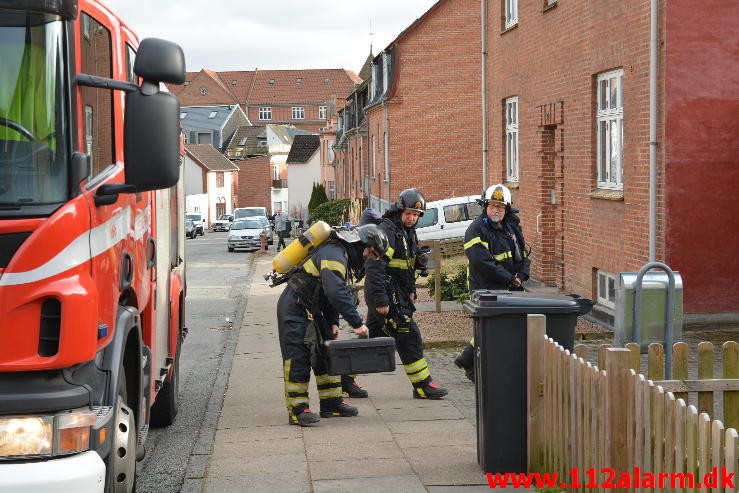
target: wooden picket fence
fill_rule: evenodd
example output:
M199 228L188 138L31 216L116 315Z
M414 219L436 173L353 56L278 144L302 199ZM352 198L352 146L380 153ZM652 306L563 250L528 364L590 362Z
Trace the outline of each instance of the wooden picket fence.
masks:
M735 493L739 482L739 436L736 429L739 418L739 343L732 341L723 344L723 378L714 380L712 352L708 371L708 345L699 345L699 376L699 380L687 380L687 347L678 345L673 357L674 380L663 381L662 353L656 348L651 349L652 366L645 377L640 371L638 347L600 349L598 366L584 360L582 347L570 353L545 335L545 319L543 315L529 315L527 340L528 402L529 411L528 434L529 472L558 473L564 484L581 486L567 491L682 491ZM698 487L680 479L689 474L701 482L715 466L719 483L724 474L733 474L733 483L720 488L709 484ZM732 425L727 427L720 421L711 419L705 410L713 409L713 392L723 393L724 420ZM698 391L699 409L692 405L686 405L685 394ZM639 471L642 487L634 486L635 471ZM663 487L659 483L659 473L667 473ZM618 483L629 479L629 487ZM649 483L650 474L655 480L654 484ZM671 483L670 478L677 478L677 484Z

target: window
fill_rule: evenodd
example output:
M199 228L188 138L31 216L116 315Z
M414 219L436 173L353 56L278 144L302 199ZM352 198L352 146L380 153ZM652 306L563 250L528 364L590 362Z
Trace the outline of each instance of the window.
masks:
M200 144L211 144L212 146L212 134L209 132L198 132L197 135L197 143Z
M335 200L336 198L335 182L333 181L328 181L326 182L327 186L327 191L328 191L327 195L330 201L331 200Z
M216 172L216 177L215 175L216 181L216 188L220 188L224 187L224 173L222 172Z
M128 45L126 45L126 58L127 76L127 80L132 83L138 83L138 78L133 69L135 64L136 52Z
M180 114L180 118L181 120L186 118L188 114L187 112L181 112Z
M326 118L326 111L327 107L325 106L319 106L318 111L318 119L323 120L327 119Z
M425 211L423 216L419 217L415 227L418 229L435 225L438 223L438 210L435 208L430 208Z
M216 111L211 111L208 117L208 119L213 119L217 116L218 112Z
M622 88L623 70L617 70L599 75L597 81L597 113L596 118L597 140L597 188L623 190L623 165L622 161L623 139L623 123Z
M296 81L295 79L296 84L302 84L302 78L296 78Z
M304 107L292 107L292 119L304 119L305 117L305 112Z
M242 137L240 140L238 145L241 146L245 146L247 142L247 137Z
M272 111L271 107L260 107L259 110L259 120L271 120L272 118Z
M599 270L597 272L597 303L611 308L615 309L615 275Z
M273 164L272 167L272 179L275 180L279 180L280 178L280 169L278 164Z
M518 15L518 8L517 6L518 0L505 0L505 28L507 29L517 24L518 20L517 13Z
M376 135L373 135L372 138L372 169L371 173L373 178L377 175L376 166L378 148L376 140Z
M506 177L507 181L512 182L519 182L519 176L518 141L518 97L507 98L505 104L505 117L506 139L505 145Z
M85 145L92 161L92 176L96 176L115 161L113 117L113 93L110 89L96 88L83 86L79 89L85 114L85 127L83 131L85 138ZM82 18L84 23L89 26L89 38L80 41L81 63L82 72L89 74L108 78L112 78L112 45L110 31L98 21L84 12Z

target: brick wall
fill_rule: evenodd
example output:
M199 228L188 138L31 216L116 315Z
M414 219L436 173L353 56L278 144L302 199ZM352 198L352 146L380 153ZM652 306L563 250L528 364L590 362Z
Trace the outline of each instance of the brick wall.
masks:
M375 154L377 171L372 180L372 194L394 203L399 192L408 187L419 187L428 200L480 192L482 176L482 163L480 84L481 79L480 30L480 3L474 0L445 0L437 3L431 12L397 41L395 50L396 84L394 95L387 103L388 120L386 125L385 107L375 106L367 111L369 144L375 136L376 146L369 151ZM385 132L389 126L390 177L385 175Z
M489 62L488 66L490 161L490 182L505 181L505 136L504 103L506 98L517 96L519 103L519 181L511 184L515 206L520 208L525 237L533 247L532 276L546 284L590 297L594 297L593 270L600 269L613 273L638 269L648 260L648 135L649 1L599 2L572 0L545 11L542 2L519 2L519 25L506 31L502 27L503 1L489 3ZM598 74L617 68L624 69L624 192L596 197L592 192L596 189L595 82ZM542 121L542 106L558 113L553 121ZM657 257L663 257L664 249L660 241Z
M238 189L237 196L238 204L234 204L234 207L263 206L272 211L271 196L272 173L271 169L270 156L266 155L237 161L233 162L241 169L238 173Z

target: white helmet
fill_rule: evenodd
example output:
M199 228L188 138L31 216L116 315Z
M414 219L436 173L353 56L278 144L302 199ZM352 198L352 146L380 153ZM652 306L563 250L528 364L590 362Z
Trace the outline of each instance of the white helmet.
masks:
M489 187L485 192L482 198L486 206L488 201L493 201L502 203L507 206L511 206L512 202L512 196L510 190L504 185L500 184L496 184Z

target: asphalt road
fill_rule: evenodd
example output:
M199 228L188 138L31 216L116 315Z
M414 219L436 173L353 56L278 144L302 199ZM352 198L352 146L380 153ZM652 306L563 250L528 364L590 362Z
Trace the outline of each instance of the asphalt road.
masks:
M180 367L179 411L175 423L169 427L150 430L146 445L146 458L137 465L137 493L199 492L201 480L209 455L231 363L238 328L241 324L246 301L246 289L250 281L253 254L241 251L228 253L226 243L227 233L206 232L204 236L186 240L187 286L186 311L186 326L189 331L182 348Z

